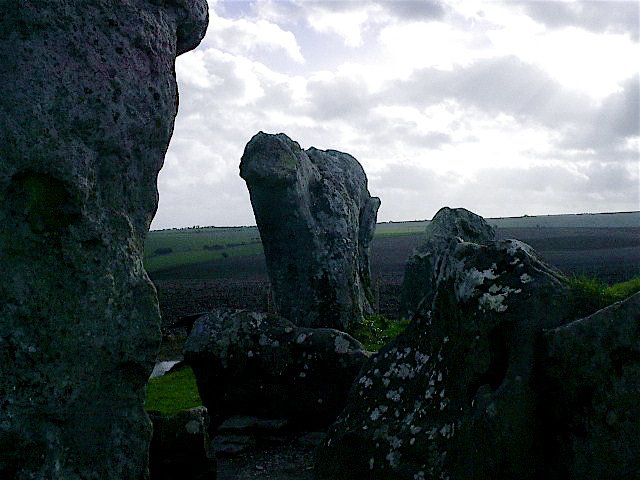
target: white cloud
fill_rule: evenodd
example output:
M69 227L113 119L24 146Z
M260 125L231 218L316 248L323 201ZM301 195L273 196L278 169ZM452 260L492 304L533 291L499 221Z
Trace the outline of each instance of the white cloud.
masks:
M621 34L597 34L573 27L568 27L550 32L540 32L534 35L520 34L516 31L506 29L488 34L498 49L503 52L519 56L523 60L539 66L566 87L584 92L599 100L620 89L620 81L632 75L637 69L637 64L629 62L629 58L640 58L640 46Z
M250 20L245 18L232 19L218 16L214 5L210 9L210 20L207 34L200 48L208 48L212 47L236 54L254 54L262 49L268 52L285 52L293 61L303 63L304 59L295 36L292 32L284 30L278 25L263 19Z
M329 32L338 35L343 39L346 46L351 47L359 47L363 44L362 30L369 19L370 14L366 5L360 9L343 12L339 11L335 12L317 8L312 9L311 13L308 17L309 26L315 30L325 33Z
M428 67L450 70L457 64L466 65L472 62L479 54L474 45L474 36L472 32L458 30L451 25L439 22L412 22L410 23L400 23L387 26L380 31L379 39L386 62L400 75L406 75L417 69Z
M285 133L306 148L335 149L352 154L362 163L370 179L370 191L382 198L381 221L431 217L442 205L464 206L487 216L637 209L640 193L638 173L640 141L637 48L627 24L617 14L605 21L562 10L562 21L555 22L545 7L513 2L452 2L441 4L437 2L303 2L213 3L211 24L202 46L176 60L180 105L173 138L159 179L160 205L153 227L253 224L253 214L244 182L238 177L238 165L245 145L256 132Z

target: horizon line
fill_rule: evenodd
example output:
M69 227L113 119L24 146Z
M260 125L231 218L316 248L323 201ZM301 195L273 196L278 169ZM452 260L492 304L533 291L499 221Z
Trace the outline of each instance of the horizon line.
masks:
M570 216L593 215L603 215L626 214L640 213L640 210L633 210L629 211L599 212L566 213L548 214L537 214L533 215L525 214L517 216L482 217L486 220L516 219L521 218L550 217L555 216ZM181 227L169 227L158 229L150 229L149 232L154 232L168 230L204 229L211 228L257 228L257 225L229 225L225 226L211 225L204 225L206 226L197 225ZM433 219L415 219L411 220L392 220L376 222L376 225L392 223L415 223L431 221Z

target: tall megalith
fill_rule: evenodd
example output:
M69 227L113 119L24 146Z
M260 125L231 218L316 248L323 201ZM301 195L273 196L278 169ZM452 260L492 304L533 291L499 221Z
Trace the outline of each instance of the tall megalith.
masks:
M302 150L298 143L283 134L272 135L261 132L252 138L245 148L240 165L240 174L247 184L256 220L261 236L276 306L280 315L301 326L310 327L328 327L343 330L362 321L363 315L372 312L372 298L370 281L369 248L374 233L380 200L369 194L365 172L357 160L350 155L333 150L322 151L314 148Z
M143 409L146 383L160 343L160 320L156 292L142 265L143 243L157 206L157 178L171 136L177 107L177 89L174 66L176 56L193 48L202 40L209 19L206 0L52 0L0 3L0 233L0 479L133 479L146 478L151 425Z

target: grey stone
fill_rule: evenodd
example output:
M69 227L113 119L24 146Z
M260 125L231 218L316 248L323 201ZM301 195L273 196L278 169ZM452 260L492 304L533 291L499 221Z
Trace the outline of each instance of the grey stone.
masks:
M323 151L312 148L305 151L296 143L283 134L271 135L260 132L246 145L240 166L240 175L246 181L265 252L266 261L278 313L298 325L308 327L328 327L343 330L362 322L363 315L372 313L372 299L369 262L369 246L374 233L380 200L369 195L365 172L356 159L347 154L332 150Z
M238 415L229 418L223 421L218 428L218 432L227 434L231 433L244 432L248 432L253 431L256 427L258 420L256 417L250 416L244 416Z
M201 397L210 414L213 429L230 417L239 415L288 420L293 429L325 427L335 419L344 406L348 390L368 355L360 343L345 333L330 329L313 329L296 326L281 317L260 313L219 309L198 319L185 345L185 359L193 368Z
M280 445L290 441L289 421L285 419L279 419L259 418L251 416L245 416L237 415L224 420L217 429L217 435L215 439L214 445L217 452L222 455L231 456L247 452L255 447L263 447L271 445Z
M411 318L416 311L421 301L431 302L435 291L436 271L441 261L440 257L447 253L450 242L457 238L465 241L483 245L495 238L495 231L483 218L463 208L452 209L448 207L443 207L436 214L426 228L424 239L420 245L407 260L403 282L401 288L399 314L400 318Z
M289 424L289 420L283 419L257 418L258 417L237 415L224 420L216 430L221 434L250 434L257 433L260 435L268 435L286 432Z
M216 464L214 452L210 450L210 443L208 433L209 420L206 408L202 407L198 407L167 416L152 412L148 413L153 424L153 435L150 451L150 466L151 480L171 480L182 478L193 480L216 480Z
M546 453L544 478L577 480L616 479L640 479L640 292L628 299L601 310L585 318L546 332L544 336L544 350L543 411L540 423L544 428Z
M215 453L216 455L223 456L234 456L252 450L256 447L256 440L254 436L250 435L232 435L226 434L214 437L211 443L211 448Z
M552 328L567 323L565 279L558 271L540 261L529 246L514 240L489 242L485 245L467 242L456 236L448 238L448 247L441 250L435 270L432 302L423 301L407 330L369 360L363 367L349 395L345 409L329 430L327 439L318 450L316 468L318 479L490 479L538 479L539 458L536 416L537 407L535 359L543 328Z
M174 70L176 54L196 46L207 25L206 0L142 1L54 0L35 2L0 2L0 77L3 83L0 98L0 381L0 478L95 479L137 479L146 477L151 424L143 409L146 385L160 343L160 320L155 290L142 267L143 242L157 206L156 180L171 136L177 105L177 89Z

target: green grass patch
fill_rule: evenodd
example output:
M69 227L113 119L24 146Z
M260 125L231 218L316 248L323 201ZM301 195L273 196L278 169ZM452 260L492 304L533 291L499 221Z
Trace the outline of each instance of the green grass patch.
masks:
M614 303L625 299L639 291L640 291L640 276L627 281L614 284L610 286L604 282L596 278L583 276L574 276L570 278L568 285L570 291L569 300L577 318L582 318L591 314Z
M245 256L258 254L263 251L261 243L253 243L251 244L229 247L219 250L212 250L198 249L182 251L173 251L169 254L165 254L152 256L145 256L144 263L147 272L152 272L180 266L200 263L232 256Z
M228 257L258 254L262 252L262 245L257 227L202 227L204 228L175 229L149 232L145 244L144 266L147 271L152 272L185 265L195 264Z
M202 401L199 395L194 374L190 367L186 367L174 372L150 380L147 389L147 400L145 404L145 409L149 411L157 411L164 415L172 415L182 410L193 408L202 405Z
M350 334L362 343L367 351L377 351L396 337L409 325L410 320L406 319L397 321L389 319L381 315L372 315L365 318L363 324L355 328Z

